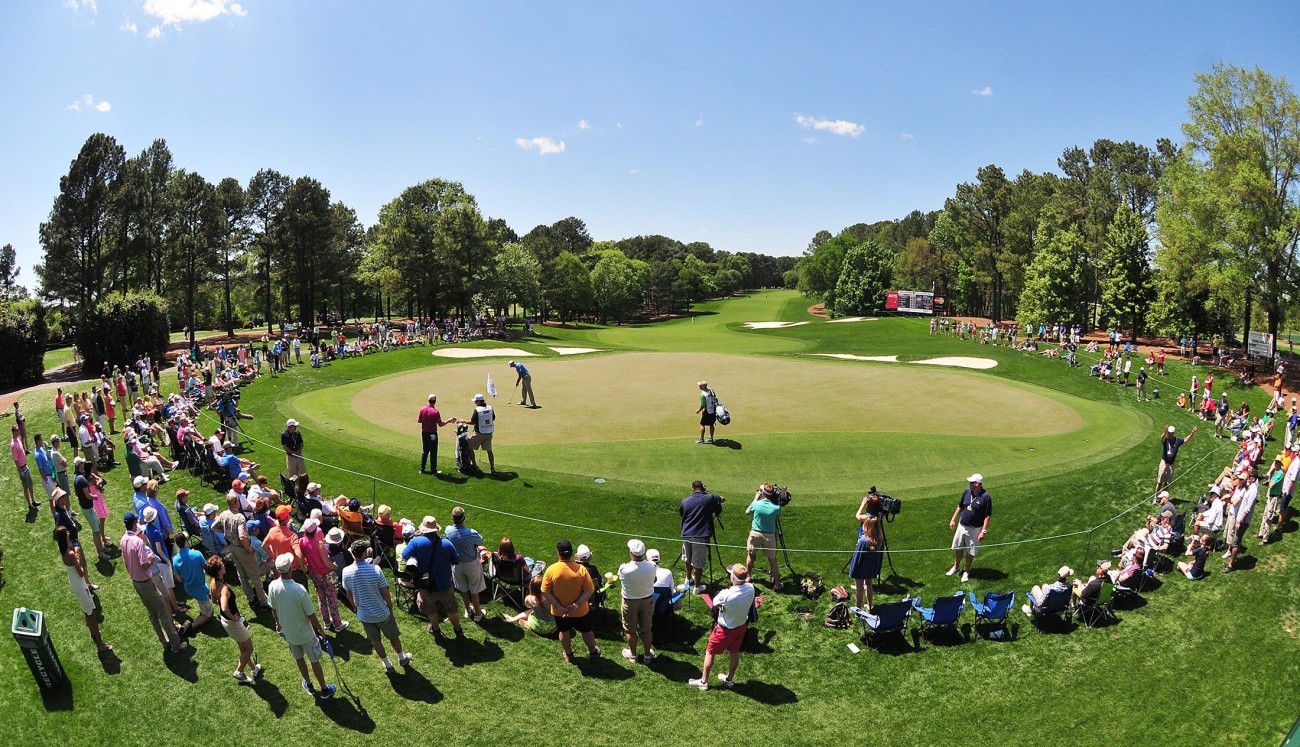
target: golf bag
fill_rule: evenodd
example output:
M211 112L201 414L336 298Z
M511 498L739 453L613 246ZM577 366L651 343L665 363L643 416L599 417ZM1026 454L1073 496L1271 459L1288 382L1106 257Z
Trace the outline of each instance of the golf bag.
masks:
M716 394L712 389L708 389L707 392L708 401L713 407L716 418L716 422L720 425L728 425L731 421L731 415L724 405L718 398Z
M473 464L468 432L469 428L466 424L459 424L456 430L456 438L455 459L457 470L466 475L475 471Z

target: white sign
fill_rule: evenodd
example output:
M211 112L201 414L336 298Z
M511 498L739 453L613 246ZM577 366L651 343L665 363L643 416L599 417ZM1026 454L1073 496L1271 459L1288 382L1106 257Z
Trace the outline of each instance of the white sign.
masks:
M1266 357L1272 355L1273 349L1273 335L1266 332L1250 331L1248 337L1247 351L1249 355L1254 355Z

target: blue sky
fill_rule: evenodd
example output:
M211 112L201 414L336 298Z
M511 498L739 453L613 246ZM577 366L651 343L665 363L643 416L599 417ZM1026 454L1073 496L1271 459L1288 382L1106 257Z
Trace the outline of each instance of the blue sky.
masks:
M1063 148L1106 138L1152 144L1161 135L1178 139L1196 74L1222 61L1300 80L1295 44L1298 3L778 3L774 2L530 3L298 0L12 0L0 4L1 102L0 243L14 243L24 267L20 282L35 285L29 266L40 260L38 232L70 162L88 135L106 131L134 156L158 137L167 140L176 163L215 182L230 175L245 183L260 167L315 177L370 225L381 206L412 184L432 177L463 182L486 216L503 218L519 233L572 215L583 219L597 240L658 233L731 251L798 254L816 231L935 209L982 164L997 163L1009 172L1053 170Z

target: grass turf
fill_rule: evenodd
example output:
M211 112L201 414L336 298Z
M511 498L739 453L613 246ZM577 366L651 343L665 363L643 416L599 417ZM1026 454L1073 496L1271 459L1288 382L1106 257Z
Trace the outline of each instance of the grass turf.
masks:
M1294 719L1300 601L1292 533L1262 551L1251 547L1242 572L1193 584L1170 574L1114 627L1039 633L1017 613L1020 634L1010 642L938 638L917 652L847 652L857 635L820 626L826 596L814 603L763 589L768 602L742 662L736 691L700 693L684 686L697 673L707 618L693 599L677 640L659 645L664 655L650 670L607 659L619 650L616 617L606 612L599 629L607 661L574 669L561 664L557 644L499 623L467 627L472 642L461 647L434 643L415 618L399 613L404 639L417 656L415 673L388 679L360 637L349 631L336 640L343 677L358 698L316 706L301 692L288 654L264 619L253 627L259 656L269 670L258 688L241 688L229 676L236 650L212 625L197 637L192 656L163 658L120 566L101 582L106 634L121 659L103 664L95 655L48 538L48 516L24 522L15 508L0 517L8 569L0 600L46 609L53 637L74 684L71 711L46 711L14 645L0 646L0 685L10 709L0 735L15 742L88 741L134 744L191 737L199 712L261 721L288 743L318 742L336 723L363 741L394 741L429 723L454 724L463 740L623 742L629 733L652 743L712 734L719 723L748 741L845 744L861 740L851 718L873 724L872 741L886 743L1114 744L1144 737L1236 744L1275 744ZM997 454L966 446L948 451L952 473L984 470L997 505L990 542L1063 534L1090 527L1141 501L1154 478L1157 427L1173 421L1184 433L1194 421L1172 409L1170 383L1158 403L1135 403L1132 390L1105 385L1056 361L929 335L920 320L807 325L779 330L741 331L742 321L806 318L797 295L776 293L706 306L697 319L646 328L544 330L548 344L669 351L675 334L686 350L783 356L811 352L900 355L904 360L937 355L984 355L1000 361L992 372L957 374L1029 383L1144 423L1139 444L1117 443L1091 463L1063 445L1056 461L996 480L984 464ZM642 535L671 537L677 532L673 504L687 492L675 480L595 483L557 458L544 470L513 466L496 479L420 477L411 456L392 444L307 428L307 455L387 482L322 467L312 471L330 490L390 503L398 516L446 515L452 501L471 506L470 522L493 541L508 532L526 555L548 559L558 534L592 545L602 570L615 569L625 536L573 531L493 513L489 509L589 526L638 528ZM876 477L882 465L922 452L924 433L898 437L891 450L864 440L855 460L832 464L848 494L875 482L907 502L889 537L897 550L943 546L959 483L904 490ZM1139 510L1090 534L984 551L969 588L978 592L1040 584L1064 561L1081 570L1128 534L1143 512ZM431 365L427 351L415 350L341 362L321 372L302 367L244 390L252 435L274 443L285 412L309 392ZM804 498L797 487L785 522L791 545L840 552L793 555L796 570L820 572L836 584L853 537L852 505ZM957 585L942 573L952 558L945 552L896 553L899 578L883 595L950 593ZM1187 502L1231 455L1230 444L1202 434L1182 451L1176 495ZM785 477L794 464L823 464L834 449L827 438L826 453L793 453L739 470L737 485ZM696 447L644 457L676 474L696 469L674 463L688 454L708 452L718 460L699 475L711 484L729 460L747 454L754 435L741 451ZM725 539L743 538L745 491L727 503ZM112 527L130 496L120 469L111 474ZM34 430L53 420L45 397L23 401ZM1164 698L1128 696L1134 682L1166 683ZM256 445L249 454L275 468L281 462L272 449ZM1191 369L1173 362L1166 381L1185 384ZM801 604L814 605L818 616L807 622L792 613ZM17 496L12 468L2 476L6 496ZM1233 389L1245 397L1261 410L1264 395ZM180 477L204 501L216 496ZM548 446L509 447L503 438L501 453ZM159 714L142 730L141 714ZM671 558L673 543L658 543Z

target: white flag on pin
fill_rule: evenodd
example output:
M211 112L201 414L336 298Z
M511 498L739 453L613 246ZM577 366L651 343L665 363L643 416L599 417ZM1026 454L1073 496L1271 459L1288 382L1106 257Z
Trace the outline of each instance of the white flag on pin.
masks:
M497 398L497 390L494 382L490 374L488 374L487 379L486 388L489 395L493 398Z

